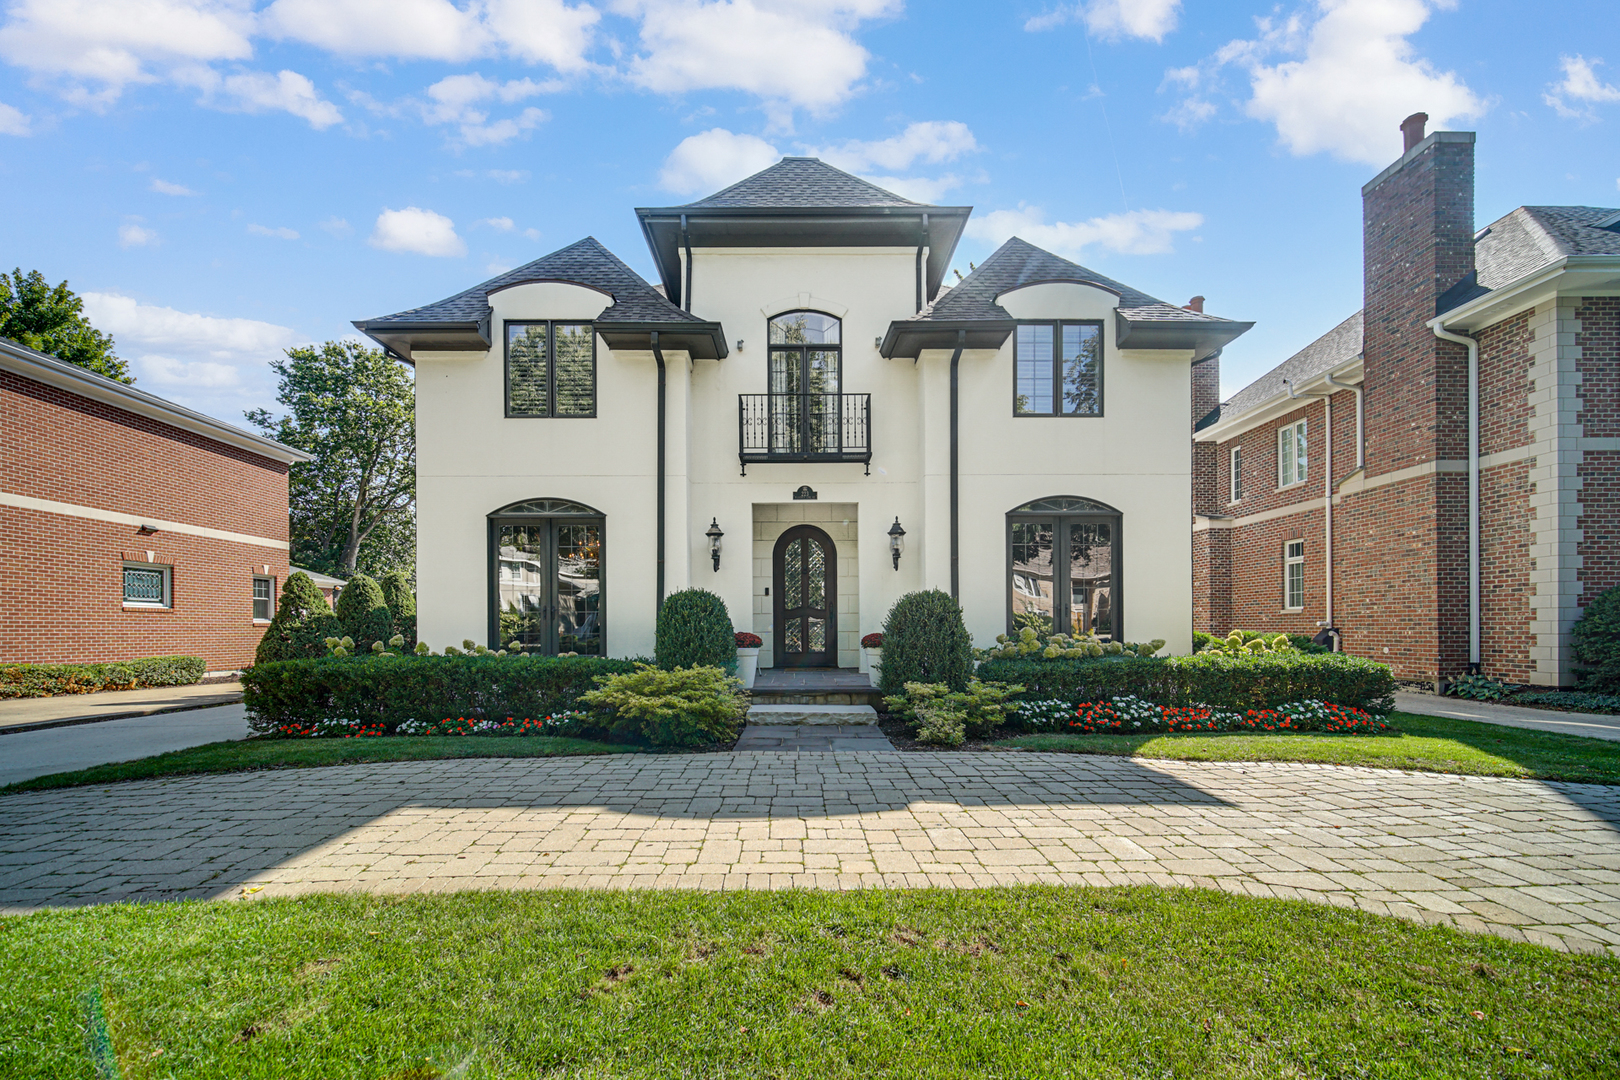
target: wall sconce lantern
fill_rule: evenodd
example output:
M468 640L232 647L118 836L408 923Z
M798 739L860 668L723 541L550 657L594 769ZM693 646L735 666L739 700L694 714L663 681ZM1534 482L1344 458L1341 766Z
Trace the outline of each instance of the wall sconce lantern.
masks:
M713 569L717 572L720 567L721 552L723 532L718 525L717 518L711 520L711 525L705 534L709 539L709 548L713 561Z
M895 570L897 571L904 544L905 531L899 522L897 515L894 522L888 531L891 553Z

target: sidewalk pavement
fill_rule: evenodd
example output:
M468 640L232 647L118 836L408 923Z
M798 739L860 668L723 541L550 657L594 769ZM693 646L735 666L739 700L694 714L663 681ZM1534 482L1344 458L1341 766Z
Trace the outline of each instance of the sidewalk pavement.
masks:
M212 742L242 739L248 735L245 707L240 703L93 723L0 734L0 786L37 776L135 759Z
M1399 712L1466 720L1616 741L1620 741L1620 716L1574 712L1565 712L1399 691L1396 695L1396 707Z
M11 729L34 729L97 721L237 703L243 699L241 682L231 681L172 687L160 687L36 698L0 700L0 735Z

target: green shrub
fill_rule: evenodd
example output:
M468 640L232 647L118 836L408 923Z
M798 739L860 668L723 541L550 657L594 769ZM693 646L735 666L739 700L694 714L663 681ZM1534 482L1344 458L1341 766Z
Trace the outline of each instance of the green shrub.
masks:
M597 677L599 688L580 695L580 702L608 716L607 729L613 739L643 739L655 746L698 746L735 739L748 707L739 682L717 665L685 667L672 670L641 664L631 673Z
M171 656L131 660L105 664L0 664L0 699L46 697L145 687L187 685L199 682L206 670L206 663L202 657Z
M595 676L634 671L633 662L590 657L408 656L370 655L277 662L259 665L243 675L244 695L252 731L270 735L283 725L342 719L381 723L390 730L404 720L539 718L577 708L580 696L594 687Z
M1538 691L1518 694L1510 700L1515 704L1525 704L1574 711L1610 714L1620 713L1620 695L1577 691Z
M996 644L980 654L981 659L1039 658L1050 659L1074 659L1109 656L1152 656L1165 646L1165 639L1156 639L1147 643L1104 642L1094 634L1075 635L1042 633L1027 625L1019 629L1016 635L998 634Z
M1449 695L1472 700L1496 701L1505 699L1513 693L1515 687L1483 675L1471 674L1460 676L1450 682L1447 691Z
M391 616L392 632L389 641L394 636L403 637L405 650L414 650L416 642L416 602L413 586L408 575L402 571L396 570L384 574L378 582L383 598Z
M326 655L325 638L342 634L341 627L328 602L310 577L300 570L289 575L284 585L276 613L256 649L255 664L316 658Z
M881 670L881 689L887 694L898 694L907 683L941 683L956 691L964 691L973 672L972 644L958 603L948 594L938 589L903 595L889 611L883 627L884 643Z
M1586 607L1574 625L1572 633L1573 645L1576 656L1586 667L1581 684L1583 689L1602 692L1620 692L1620 586L1605 591Z
M972 678L964 692L951 691L945 684L906 683L903 694L884 698L887 711L918 723L918 742L939 742L935 735L956 732L963 736L983 737L1005 724L1008 714L1017 708L1009 699L1024 691L1024 686L985 682ZM962 738L942 740L946 745L961 745ZM923 730L930 732L929 738L922 734Z
M705 666L719 667L730 673L736 669L736 645L733 627L725 602L718 596L703 589L687 589L666 596L657 618L655 637L655 655L657 666L667 670Z
M1056 699L1075 704L1131 695L1159 705L1182 706L1201 704L1218 709L1243 711L1309 700L1359 707L1381 715L1394 709L1395 682L1388 666L1342 653L1307 655L1291 651L1253 655L1229 655L1209 652L1159 659L1128 657L1075 660L992 660L980 665L978 676L984 680L1023 684L1022 700Z
M357 574L347 582L337 598L335 610L343 635L353 638L359 650L368 650L374 641L385 641L393 635L392 618L379 584L367 575Z

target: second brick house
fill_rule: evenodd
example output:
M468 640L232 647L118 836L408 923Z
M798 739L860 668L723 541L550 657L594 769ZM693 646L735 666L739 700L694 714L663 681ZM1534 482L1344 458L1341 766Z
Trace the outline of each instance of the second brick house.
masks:
M1523 206L1475 233L1473 132L1439 132L1423 137L1421 113L1407 121L1405 153L1364 187L1364 308L1221 404L1216 358L1195 379L1194 621L1196 628L1222 634L1234 629L1312 633L1336 627L1345 651L1389 662L1403 680L1442 682L1470 670L1517 683L1568 687L1577 677L1568 635L1582 607L1620 578L1620 209L1574 206Z

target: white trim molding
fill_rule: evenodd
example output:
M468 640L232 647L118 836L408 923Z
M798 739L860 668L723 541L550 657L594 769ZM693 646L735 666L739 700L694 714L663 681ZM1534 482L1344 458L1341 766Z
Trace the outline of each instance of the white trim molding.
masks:
M1531 522L1531 632L1535 639L1530 651L1532 684L1552 686L1572 686L1575 674L1570 632L1579 612L1581 557L1576 550L1580 541L1580 466L1584 459L1584 426L1578 422L1581 348L1575 343L1582 326L1576 317L1579 298L1558 296L1537 305L1529 320L1533 416L1528 420L1535 457L1529 473Z
M290 550L290 542L192 525L15 494L0 492L0 505L135 527L148 526L160 532L171 532L270 548L282 551Z

